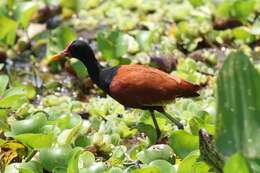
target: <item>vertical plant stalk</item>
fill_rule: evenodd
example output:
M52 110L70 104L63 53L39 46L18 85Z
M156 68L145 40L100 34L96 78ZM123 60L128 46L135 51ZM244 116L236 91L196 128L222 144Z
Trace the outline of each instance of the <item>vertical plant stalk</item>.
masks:
M223 156L219 153L218 153L215 145L211 135L208 134L205 129L200 129L199 132L199 146L201 157L204 161L213 167L217 172L222 173L223 171L224 164L224 160Z

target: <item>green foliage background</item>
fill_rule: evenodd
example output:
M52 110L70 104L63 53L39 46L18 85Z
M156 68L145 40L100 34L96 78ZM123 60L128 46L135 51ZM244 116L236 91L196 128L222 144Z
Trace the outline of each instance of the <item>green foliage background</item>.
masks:
M0 161L1 173L41 173L45 172L60 173L210 173L247 173L260 172L260 139L259 135L260 125L260 95L259 91L260 49L260 0L149 0L63 0L59 1L49 0L32 1L18 0L0 0ZM156 132L148 111L126 109L93 85L88 78L88 73L83 64L75 59L65 60L47 65L50 56L62 50L72 41L79 38L88 41L94 50L98 59L105 66L138 63L152 66L197 84L208 83L200 92L200 96L192 99L177 99L166 106L166 110L185 125L185 130L179 130L170 122L157 112L156 116L163 136L156 142Z

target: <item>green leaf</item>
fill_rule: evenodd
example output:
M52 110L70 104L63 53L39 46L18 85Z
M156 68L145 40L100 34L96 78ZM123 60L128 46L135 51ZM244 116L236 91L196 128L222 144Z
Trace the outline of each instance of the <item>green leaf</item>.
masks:
M19 170L17 169L20 164L21 163L13 163L8 165L7 165L4 171L4 173L19 173Z
M72 128L70 129L65 129L58 137L58 142L61 144L70 144L75 137L79 131L81 127L83 122L80 116L77 117L79 117L78 120L77 124Z
M145 51L149 51L152 46L152 44L156 42L157 40L158 42L158 32L157 30L154 30L150 31L139 31L136 37L137 40L141 48Z
M251 29L249 31L250 33L256 35L260 35L260 20L256 20L256 21L253 25Z
M115 165L122 164L122 161L123 163L125 156L126 158L125 152L126 154L127 148L124 146L115 146L117 147L113 148L112 152L112 156L109 158L109 162L111 165Z
M164 173L162 172L161 172L159 168L155 166L148 166L138 169L135 170L130 173Z
M210 167L204 162L199 161L200 155L198 151L195 151L191 153L186 157L184 159L180 164L178 168L178 169L177 173L207 173L210 169Z
M208 0L190 0L188 1L194 6L199 6L204 4L206 3L204 2Z
M254 67L247 56L240 52L229 54L219 74L217 82L217 111L216 134L216 143L219 150L221 152L226 156L236 153L237 151L242 152L245 157L250 158L259 158L260 154L260 140L259 136L260 130L260 91L257 86L260 86L260 77L258 71Z
M73 69L76 73L77 77L80 77L78 78L83 79L87 77L88 73L88 72L84 64L80 61L76 59L72 58L71 60L70 58L70 64Z
M79 173L78 163L80 154L82 153L82 149L78 147L76 148L74 148L72 152L72 156L69 161L67 171L67 173Z
M7 110L2 109L1 111L0 109L0 130L8 130L9 128L9 126L7 122Z
M18 168L19 172L20 173L43 173L43 169L40 163L36 161L31 161L29 162L20 164Z
M16 134L15 139L33 148L37 148L50 147L53 141L54 137L52 134L39 134L29 133L25 133L27 134L23 134L17 135Z
M162 160L154 160L156 161L152 161L149 165L155 166L159 168L162 173L175 173L176 171L172 164L171 165L168 161Z
M39 112L35 114L27 118L28 119L12 121L10 124L11 128L11 133L15 135L26 133L39 133L42 127L47 123L47 119L45 114L41 112Z
M252 159L254 160L249 160L250 164L251 169L252 167L253 172L258 173L260 172L260 159Z
M28 102L28 99L23 95L11 95L13 96L9 96L4 98L0 100L0 108L9 108L14 109L14 110L18 108L23 104Z
M53 172L57 171L58 172L63 172L60 170L66 170L68 164L73 150L70 145L65 145L61 146L56 146L49 148L44 148L40 149L39 159L44 169L48 170L50 172L54 171ZM62 171L65 172L67 171Z
M182 158L186 157L190 152L199 148L199 140L198 136L194 136L191 134L183 130L180 130L172 132L169 138L169 143L172 148L176 154Z
M0 75L0 96L2 96L7 87L7 86L9 82L9 77L6 75Z
M95 157L94 154L88 151L84 151L80 156L79 160L80 160L81 163L83 163L83 167L88 167L92 165L95 161Z
M18 7L15 12L16 17L21 25L22 25L22 27L26 28L28 25L30 20L31 20L33 16L36 12L38 7L37 8L37 3L35 2L22 2L24 3L20 3L19 2Z
M122 57L127 51L128 45L126 39L125 34L119 31L111 31L113 32L105 31L101 31L103 32L99 32L97 38L98 47L101 52L103 57L107 59L105 60L110 60L114 58L118 59Z
M22 89L18 87L13 87L8 89L4 92L3 97L5 98L11 96L19 95L24 96L26 95L25 91Z
M16 83L14 88L17 88L19 90L20 88L23 92L24 91L25 96L29 99L33 99L36 95L36 91L33 85L32 84L28 84L24 85L25 84Z
M153 145L147 149L140 152L137 155L138 160L146 164L150 163L151 161L158 160L165 160L170 161L173 154L173 151L171 147L165 144L156 144L158 145Z
M241 153L235 153L237 154L233 154L230 158L229 157L225 164L224 169L224 173L249 173L251 172L249 167L248 164L248 163Z
M0 16L0 29L1 27L0 34L0 40L4 40L8 45L13 45L15 42L17 26L18 26L16 21L13 20L9 18L4 16Z
M157 139L157 136L156 131L154 127L150 125L142 123L139 123L137 126L138 130L141 132L145 133L145 135L147 135L149 139L150 143L151 144L155 144Z
M108 173L124 173L122 169L118 167L111 167L113 168L109 169Z
M255 2L255 0L236 0L233 5L231 9L230 8L231 12L231 16L233 16L241 20L245 20L250 14L254 12Z
M70 9L76 12L79 10L81 3L80 5L80 0L60 0L60 3L62 7Z
M234 1L226 1L220 4L217 8L216 12L217 16L223 17L226 18L236 18L242 21L245 21L248 16L254 12L255 4L255 0L236 0Z
M75 32L72 28L64 26L60 27L58 27L58 28L52 31L52 37L49 38L49 43L47 49L47 55L52 55L61 51L65 49L70 42L76 39L77 36Z

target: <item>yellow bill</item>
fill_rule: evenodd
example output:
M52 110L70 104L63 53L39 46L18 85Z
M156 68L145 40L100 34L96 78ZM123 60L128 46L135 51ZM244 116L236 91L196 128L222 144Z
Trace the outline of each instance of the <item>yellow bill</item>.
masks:
M50 62L54 61L58 61L63 57L60 53L58 54L57 54L53 56L50 58Z

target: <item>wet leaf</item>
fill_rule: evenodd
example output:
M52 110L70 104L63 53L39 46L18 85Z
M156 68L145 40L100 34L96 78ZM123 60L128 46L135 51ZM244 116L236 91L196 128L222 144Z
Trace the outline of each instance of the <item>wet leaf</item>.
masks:
M72 157L71 157L69 162L68 164L67 173L79 173L78 163L81 152L82 154L82 149L80 148L74 148L72 152Z
M98 47L101 52L103 57L107 60L112 60L113 58L117 59L118 58L122 58L122 56L126 53L128 48L127 41L125 41L125 36L122 32L118 31L111 31L113 32L105 31L101 31L103 32L99 32L97 38Z
M2 96L6 89L9 82L9 79L7 75L0 75L0 96Z
M155 166L159 168L162 173L175 173L176 171L172 164L171 165L168 161L162 160L154 160L156 161L152 161L149 165Z
M15 41L16 35L17 26L18 26L17 22L9 18L4 16L0 16L0 28L3 28L0 31L0 40L4 40L8 45L13 45Z
M199 161L199 153L198 151L194 151L184 158L184 159L179 166L177 173L205 173L203 172L207 173L210 169L210 167L204 162Z
M158 167L154 166L146 166L146 167L138 169L135 170L130 173L162 173Z
M225 155L228 156L241 151L246 158L259 158L260 144L260 139L257 134L260 129L260 120L259 116L260 112L260 93L256 86L260 86L260 78L259 74L246 55L240 52L236 52L229 55L224 63L219 75L217 83L218 86L217 91L217 120L216 125L217 129L216 134L216 141L218 149Z
M32 18L35 13L36 13L37 9L37 4L34 2L23 2L18 5L18 7L15 12L16 17L21 25L22 25L22 27L26 28L28 26L29 22Z
M173 149L176 154L182 158L185 158L188 154L194 150L195 150L199 148L199 140L198 136L195 136L183 130L177 130L179 131L175 131L170 135L169 140L170 145Z
M36 134L30 133L26 133L24 134L17 135L16 134L15 139L32 148L39 148L50 147L52 145L54 138L55 137L51 134Z
M157 135L156 131L154 127L150 125L142 123L139 123L137 126L137 127L139 131L145 133L145 135L147 135L149 139L150 143L151 144L155 144L157 139Z
M235 153L237 154L233 154L230 158L229 157L225 164L224 169L224 173L249 173L251 172L246 159L245 159L241 153Z

